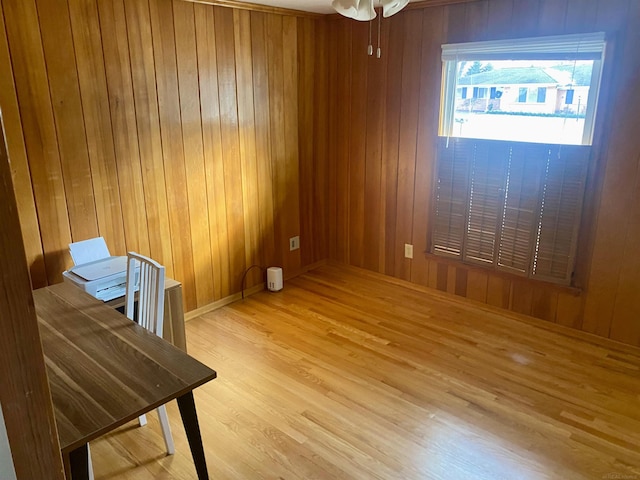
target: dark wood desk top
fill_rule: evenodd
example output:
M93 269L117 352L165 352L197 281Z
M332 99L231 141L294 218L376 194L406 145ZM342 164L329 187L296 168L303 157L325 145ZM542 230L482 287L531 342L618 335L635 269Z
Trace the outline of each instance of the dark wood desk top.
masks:
M123 315L77 288L65 283L36 290L33 294L50 385L62 453L69 452L152 409L188 392L216 377L216 372L167 342L132 322Z

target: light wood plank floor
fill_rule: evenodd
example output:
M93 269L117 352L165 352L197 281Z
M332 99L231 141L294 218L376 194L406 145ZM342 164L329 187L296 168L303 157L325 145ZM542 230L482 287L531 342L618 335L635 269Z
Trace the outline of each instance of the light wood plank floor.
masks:
M229 479L640 479L640 350L538 321L509 316L490 308L359 269L329 265L287 282L282 293L264 292L186 323L190 353L218 371L219 377L195 392L211 478ZM97 479L196 479L177 408L173 403L168 407L178 454L165 457L158 421L150 414L148 427L125 426L91 445Z

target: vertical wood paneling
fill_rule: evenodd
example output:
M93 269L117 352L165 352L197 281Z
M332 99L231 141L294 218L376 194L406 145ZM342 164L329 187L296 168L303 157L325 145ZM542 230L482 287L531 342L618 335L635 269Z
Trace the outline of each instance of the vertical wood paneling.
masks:
M632 117L636 113L637 96L618 96L614 100L613 110L617 113L612 119L606 170L603 185L603 193L600 201L591 270L588 285L589 294L586 299L583 323L584 330L604 336L609 336L611 332L611 325L619 284L622 265L627 261L624 257L629 212L628 207L633 200L633 183L636 177L638 164L630 159L637 158L637 143L631 140L637 137L631 130L631 126L626 119ZM628 1L615 0L611 2L599 2L596 24L597 28L605 28L620 24L628 12ZM619 91L625 91L637 82L638 62L623 61L615 73L615 88ZM619 32L617 48L623 50L622 58L638 58L638 45L629 42L628 32Z
M10 0L3 2L6 30L11 55L15 85L20 108L20 113L37 210L48 283L54 283L62 280L61 274L70 264L70 259L67 253L68 245L71 241L71 236L65 191L46 68L42 46L42 41L36 7L33 0Z
M377 40L374 45L374 55L368 58L367 66L368 70L367 93L366 103L367 107L366 131L364 133L366 137L364 195L364 209L366 213L363 217L363 235L364 239L363 252L363 266L368 269L380 272L382 268L380 251L384 249L384 243L379 233L384 224L384 218L382 214L384 210L383 199L381 192L382 172L382 131L385 114L385 103L383 99L383 93L387 87L387 73L389 57L389 23L385 21L381 25L381 58L377 59Z
M190 213L188 204L186 175L184 161L178 85L176 51L172 5L171 0L149 1L154 59L156 71L158 104L163 157L172 246L174 275L185 285L183 290L185 309L190 310L196 308L197 302L194 272L194 258L190 236Z
M13 77L13 72L2 11L2 5L0 5L0 71L5 72L5 75L0 75L0 108L4 122L4 127L7 133L7 147L11 163L11 167L16 200L25 246L25 253L31 276L33 287L37 288L46 285L46 274L39 228L31 177L28 164L24 137L21 128L21 122L19 109Z
M538 287L533 290L532 307L531 316L545 320L555 322L556 320L556 315L558 299L558 293L543 287Z
M253 83L250 11L234 10L234 24L235 48L238 103L238 115L240 142L240 151L242 174L242 185L245 226L245 263L247 267L255 264L260 265L258 202L257 168L254 103L253 92L254 87ZM258 270L254 269L251 273L254 283L258 283L262 275Z
M134 248L162 260L184 284L185 306L189 310L239 290L240 277L249 263L280 264L290 271L326 256L481 300L486 286L486 302L631 342L640 342L631 324L635 311L632 294L640 280L633 263L625 260L639 240L637 196L638 146L632 131L639 109L629 92L638 79L638 4L629 0L491 0L406 11L383 21L383 60L366 57L367 27L346 19L311 20L165 0L99 0L95 3L72 0L54 2L2 0L7 43L2 53L4 32L0 30L0 78L2 108L20 125L7 128L9 148L16 151L16 192L35 286L60 280L60 272L69 265L67 244L84 236L102 234L115 254ZM597 169L603 173L601 198L589 199L592 246L583 260L587 290L578 296L548 287L532 290L527 284L426 258L403 259L403 244L412 241L416 258L426 246L440 77L438 53L441 43L592 30L615 34L617 56L603 113L613 112ZM289 252L288 237L302 234L302 251ZM256 273L248 283L260 281Z
M73 241L96 237L98 230L91 175L81 103L77 70L67 0L38 0L37 5L50 90L66 196L69 219Z
M173 1L174 27L176 34L176 52L183 145L190 226L191 247L194 254L194 274L197 306L203 306L210 303L213 286L211 249L207 247L211 244L208 210L201 207L207 204L207 192L204 159L198 71L194 11L194 6L192 2Z
M288 251L288 239L283 231L283 224L285 220L284 206L287 200L286 181L282 167L285 157L284 107L285 97L284 89L282 40L283 36L283 18L273 15L266 15L266 26L269 91L269 109L271 150L271 166L273 178L274 230L276 263L284 267L285 255L283 244L287 244Z
M112 255L122 255L126 253L123 219L111 121L107 82L97 6L95 2L87 2L83 0L69 0L69 7L82 105L88 151L91 167L91 173L99 233L104 237Z
M537 34L539 12L542 5L542 0L513 0L513 11L512 24L516 28L517 36L524 37L532 36ZM555 0L559 2L563 0Z
M322 43L315 41L316 33L314 29L315 22L310 19L303 19L298 24L298 47L302 53L299 58L299 83L298 96L299 116L298 136L300 140L299 150L300 154L300 184L309 187L300 191L300 202L301 242L305 243L309 248L303 251L302 263L311 263L314 253L315 245L317 241L314 237L312 223L304 220L313 217L315 185L313 177L315 168L314 149L314 106L315 98L314 93L315 71L316 63L314 59L315 48Z
M486 40L488 35L491 33L487 26L489 10L489 0L483 0L467 4L466 6L465 19L465 29L468 35L475 39L482 40Z
M361 100L336 86L331 121L336 123L346 118L354 119L353 109L366 110L367 139L382 135L379 200L371 196L370 185L377 173L371 170L367 155L364 186L352 181L348 184L340 183L340 176L330 177L337 202L348 201L353 205L365 192L365 239L381 215L378 246L381 262L370 262L370 246L364 245L365 267L504 308L640 345L640 328L634 320L639 313L634 294L640 287L640 268L630 258L640 238L637 180L640 170L639 147L633 132L640 109L635 97L627 95L639 78L640 62L637 33L640 29L640 3L627 0L480 0L475 2L423 8L424 24L421 35L408 25L413 11L402 12L387 21L388 60L383 110L369 98L363 108ZM588 190L581 237L582 246L576 275L577 287L588 286L584 291L570 290L511 277L472 266L460 266L429 256L408 262L403 257L403 246L409 234L414 247L414 258L427 249L429 204L431 198L434 157L433 141L437 131L440 85L439 54L443 43L593 31L604 30L615 45L615 58L607 58L609 72L601 97L598 143L594 148L593 189ZM332 228L336 231L336 248L331 258L356 265L362 242L358 234L350 234L347 228L359 228L336 207ZM336 83L341 80L339 73L349 71L359 86L381 81L379 72L361 64L353 39L337 36L328 42L332 51L339 52L351 49L354 58L343 68L336 64ZM335 152L354 152L353 143L362 141L356 129L341 131L336 127ZM411 73L416 61L401 38L413 32L410 49L422 44L422 72ZM407 170L407 152L415 151L415 170ZM418 107L417 116L408 103L409 97ZM348 248L351 258L339 255L342 248ZM420 89L414 87L410 78L419 78ZM345 20L331 21L340 29ZM342 227L348 232L343 237L337 234ZM350 158L349 168L360 168ZM368 208L370 204L380 204L380 209ZM415 143L412 136L417 129L418 134Z
M208 207L214 289L212 293L215 300L227 296L231 291L229 279L230 275L229 246L226 213L226 200L224 184L224 171L220 125L219 92L217 78L217 60L214 24L214 9L203 5L195 5L194 9L197 45L200 99L201 105L206 184L207 184L207 203Z
M348 187L349 175L349 153L353 127L350 122L351 110L351 68L352 22L340 19L338 23L337 45L333 49L337 57L335 103L337 107L334 112L337 131L336 135L335 174L335 191L336 205L335 210L336 228L335 243L336 252L335 257L337 261L349 262L349 217L348 212L350 191Z
M426 286L430 286L429 275L431 271L425 253L428 248L428 241L427 236L429 215L431 211L431 187L433 183L434 166L433 162L436 145L438 124L440 74L441 70L440 47L444 40L443 18L444 8L438 8L424 11L421 69L420 77L421 81L418 128L418 138L416 158L415 199L413 207L413 236L414 256L411 267L411 281Z
M495 275L489 275L487 291L487 304L506 309L510 308L510 300L511 284L512 282L502 277Z
M638 254L638 240L640 236L640 210L639 206L640 196L640 142L627 126L621 126L614 135L614 142L626 143L626 149L615 151L621 158L625 158L630 166L635 165L635 173L631 187L632 200L630 204L619 203L620 209L626 206L628 227L627 228L616 297L611 324L610 337L616 340L640 346L640 323L638 319L640 315L640 305L638 301L638 293L640 289L640 258ZM625 58L638 58L640 54L640 28L629 28L627 32ZM632 85L637 83L640 78L640 66L637 62L634 67L628 66L626 84L622 87L624 91ZM630 2L628 15L634 25L640 25L640 4L636 2ZM627 103L628 112L637 112L640 107L640 99L635 94Z
M224 170L224 188L226 199L226 211L229 240L230 270L230 285L239 287L244 269L246 268L244 250L245 235L244 230L243 206L241 174L241 164L238 125L238 113L235 64L233 11L228 9L215 7L214 11L215 15L215 29L221 125L221 135Z
M382 133L383 139L383 175L384 179L382 190L385 199L384 210L384 230L381 235L384 240L384 273L391 275L395 272L396 232L397 192L397 180L400 134L401 104L401 90L403 69L402 64L404 42L403 41L403 34L405 26L405 14L399 14L392 17L388 22L390 26L389 34L388 67L384 129Z
M592 30L596 20L598 2L591 0L567 0L567 7L565 21L565 30L569 33L580 31L587 31Z
M257 164L259 207L259 223L263 252L262 265L274 265L276 261L276 247L274 233L273 169L270 161L271 149L270 122L270 94L266 40L266 18L264 13L251 12L252 40L253 82L253 95L255 111Z
M289 96L294 99L298 99L298 57L297 32L297 19L292 16L282 16L283 79L283 90L286 100L284 104L284 125L285 153L284 162L278 166L283 173L284 183L283 187L286 194L285 201L280 207L284 212L284 221L281 226L284 237L284 258L283 267L292 272L299 270L301 263L301 249L290 251L289 246L289 238L300 235L300 202L298 126L298 107L295 101L290 101Z
M328 174L328 85L317 88L316 73L321 71L328 77L328 50L315 39L320 21L168 0L53 0L30 0L26 2L3 1L0 34L0 106L11 120L8 143L14 153L14 172L23 230L35 287L60 280L60 273L69 266L68 242L102 234L112 253L120 255L131 249L150 255L166 266L168 274L183 283L184 305L188 311L239 291L241 278L247 265L282 265L292 274L304 264L326 257ZM287 238L300 234L303 226L308 243L291 253ZM247 279L247 288L261 282L262 275L255 269ZM300 209L300 188L308 194L304 215ZM311 168L306 176L300 178L300 162ZM304 134L298 134L299 119L307 122ZM306 40L298 43L298 32L303 31Z
M126 21L123 0L98 0L98 5L102 37L110 40L103 43L112 126L114 137L115 154L122 205L122 211L127 249L146 255L150 255L149 239L143 186L131 71Z
M338 198L340 185L338 181L338 167L340 163L338 159L340 131L338 127L339 117L338 113L345 107L337 101L343 96L340 80L345 77L345 73L339 71L338 60L341 51L338 47L339 34L342 30L341 23L334 21L327 21L327 50L334 53L328 56L328 87L329 91L328 106L328 155L327 159L328 167L328 254L329 258L339 260L340 254L338 248Z
M556 321L558 324L573 328L579 329L581 325L581 321L583 301L580 295L575 295L564 293L559 293L558 298L556 317Z
M487 294L489 275L485 272L473 270L468 271L467 279L466 296L471 299L485 303L487 303Z
M315 28L315 35L311 36L308 41L314 44L315 52L311 52L315 61L314 71L313 94L314 129L313 134L298 138L300 142L309 142L309 136L313 139L314 149L314 166L313 213L311 217L301 217L301 222L308 223L313 223L313 257L308 261L315 262L326 259L328 255L329 184L328 180L329 174L329 106L332 87L329 77L329 61L334 52L328 48L328 34L327 21L320 21L307 22L308 29ZM305 53L302 57L306 57L310 53ZM301 192L305 185L301 183ZM303 265L307 264L307 260L303 260Z
M367 52L369 25L365 22L358 22L352 26L351 51L351 93L350 98L352 106L350 113L350 124L352 128L348 165L349 165L349 254L350 263L357 266L362 266L364 261L364 220L366 145L368 121L367 87L368 79L367 71L369 58Z
M128 19L127 28L131 62L132 80L136 113L136 121L146 209L147 225L149 232L150 255L157 261L164 265L168 276L173 277L173 259L163 160L156 86L156 79L149 8L148 2L143 0L125 0L125 12Z
M401 103L400 138L398 157L396 218L396 247L393 253L395 257L395 268L394 275L399 278L409 280L411 275L411 260L404 258L404 245L411 242L412 236L413 214L418 127L419 103L415 100L420 98L422 42L414 40L422 37L423 12L417 10L408 12L405 18L403 56L403 67L401 89L402 94Z
M538 34L547 35L562 34L564 29L567 11L567 0L541 0L538 22Z
M510 309L515 312L527 315L531 315L533 300L533 290L529 284L525 281L514 281L511 286Z
M513 0L490 0L487 24L487 29L490 39L496 39L507 38L512 35L514 25L512 21L513 8L514 8Z

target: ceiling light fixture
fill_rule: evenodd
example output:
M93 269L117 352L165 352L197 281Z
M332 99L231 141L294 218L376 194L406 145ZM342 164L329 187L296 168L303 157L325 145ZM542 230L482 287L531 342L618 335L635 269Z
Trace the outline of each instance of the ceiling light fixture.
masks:
M374 5L375 0L333 0L332 5L336 12L344 16L360 21L369 21L369 39L368 54L373 55L373 48L371 40L371 21L376 18L377 14ZM409 0L378 0L378 5L382 6L382 16L387 18L397 13L405 7L409 2ZM379 59L381 55L380 42L380 17L378 23L378 41L377 56Z

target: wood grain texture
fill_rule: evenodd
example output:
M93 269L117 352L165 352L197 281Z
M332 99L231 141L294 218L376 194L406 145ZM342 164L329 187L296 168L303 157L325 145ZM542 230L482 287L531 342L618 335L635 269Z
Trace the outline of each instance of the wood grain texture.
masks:
M149 1L153 46L153 51L156 76L161 138L172 246L174 276L184 285L185 307L189 310L197 306L197 295L195 281L194 253L191 242L191 223L187 192L187 183L184 160L184 151L181 124L177 70L176 47L172 4L171 0Z
M71 285L64 283L34 291L34 300L50 384L61 450L66 453L139 416L215 378L217 373L113 309ZM130 373L135 366L135 375Z
M362 269L328 265L293 279L278 295L264 292L187 322L190 354L218 369L219 378L195 391L212 478L231 479L436 479L561 478L582 479L640 475L639 416L636 406L640 364L640 350L546 322L512 314ZM168 405L177 451L174 458L156 455L163 447L159 424L153 416L143 434L131 424L91 444L96 478L195 478L175 405Z
M208 209L202 208L207 202L207 189L203 145L202 120L197 57L197 46L195 29L194 4L174 0L173 5L174 30L175 32L179 98L188 209L189 213L191 250L198 264L194 263L194 270L196 305L200 307L210 302L213 286L212 261L211 248L205 248L211 244Z
M314 37L321 19L292 16L275 10L265 13L173 0L88 0L2 2L0 37L0 106L11 121L7 129L9 149L14 152L16 191L34 286L44 286L61 280L60 273L72 264L66 250L70 242L97 235L104 236L112 253L121 255L132 249L151 256L166 266L168 274L182 282L186 310L200 308L238 292L245 268L251 264L280 265L292 272L326 257L327 208L321 192L328 192L327 144L318 145L313 124L298 133L300 115L321 122L328 132L328 86L309 81L316 69L326 71L327 54L317 58ZM302 243L301 251L289 252L288 238L302 233L310 241ZM310 162L311 171L301 188L300 162ZM247 287L262 283L262 277L257 269L248 278ZM310 192L306 210L300 210L300 191ZM298 34L309 40L298 43Z
M21 123L31 175L33 194L35 199L47 277L37 279L34 284L62 281L61 272L71 263L67 251L71 238L68 208L66 202L64 182L49 86L36 5L33 0L27 1L3 1L4 20L12 62L14 83L20 108ZM20 140L11 137L7 143ZM25 249L29 251L35 247L30 246ZM10 129L6 134L13 134Z
M148 226L146 220L146 209L136 122L136 116L127 31L127 21L123 1L98 0L98 10L100 21L100 26L103 36L112 40L103 42L103 48L106 71L115 153L122 204L122 213L127 249L146 255L150 254Z
M5 124L5 130L8 131L6 145L11 161L11 168L16 200L25 247L25 252L32 280L35 286L40 287L46 284L46 273L35 201L32 186L32 182L27 157L25 141L21 127L20 113L13 75L12 68L3 15L0 15L0 71L7 73L0 76L0 108ZM3 8L0 4L0 13Z
M78 74L72 36L69 11L67 0L37 0L37 5L44 52L57 137L72 237L72 242L97 236L98 229L91 174L81 102Z
M110 111L107 81L98 10L96 3L79 0L69 0L69 8L74 47L76 52L76 60L89 158L90 162L94 197L99 232L104 238L113 254L123 255L127 252L125 237L119 184Z
M46 2L3 0L2 44L6 44L0 83L12 123L7 129L9 148L16 152L16 190L34 286L60 281L60 272L68 266L67 244L85 229L104 235L115 254L139 245L161 259L184 285L185 307L189 311L238 292L240 277L249 261L283 265L290 271L327 257L422 283L464 290L454 270L443 281L438 261L402 258L402 245L412 241L416 255L427 250L429 201L431 197L435 134L440 76L438 57L441 43L603 30L616 45L599 113L611 121L599 122L597 153L586 200L576 283L581 288L580 305L563 303L563 290L544 289L539 305L567 308L567 316L549 311L545 314L599 334L635 343L633 295L640 276L625 259L637 243L635 188L638 143L631 132L639 110L623 93L637 83L640 57L637 53L638 3L630 0L495 0L419 3L383 22L383 60L360 58L362 34L354 22L335 16L319 19L260 12L233 14L233 9L165 0L70 1L55 3L70 17L39 20L39 9L51 8ZM504 281L489 274L486 302L504 304ZM505 307L529 305L526 289L518 289ZM302 252L289 252L288 237L298 234L313 240L302 242ZM478 296L473 268L468 267L466 293ZM73 68L68 84L60 79L62 66ZM365 123L366 135L359 135L352 119ZM199 99L195 101L194 60L197 64ZM70 46L61 53L50 46L53 41ZM242 19L243 31L235 32L234 17ZM415 15L423 16L421 28L409 20ZM200 122L202 141L191 139ZM412 68L416 58L423 67ZM403 37L415 33L408 44Z
M640 274L631 254L640 239L637 224L638 137L630 132L638 119L636 100L624 94L639 79L640 59L638 53L640 22L639 3L622 0L484 0L473 2L457 2L442 6L415 5L386 21L388 42L386 70L367 68L355 57L348 64L337 67L343 78L357 78L359 85L387 83L382 120L369 101L366 106L367 137L382 137L380 207L363 210L368 233L381 214L384 219L379 235L380 265L371 258L370 248L362 245L361 234L348 228L353 224L340 208L335 211L331 241L338 245L330 258L384 273L453 293L464 294L490 304L569 325L639 346L636 297L633 293L640 285ZM575 282L580 291L534 284L469 265L452 265L448 259L403 258L403 245L408 237L414 246L414 257L428 249L429 229L429 205L432 195L440 79L439 57L441 44L446 43L594 31L604 30L613 45L613 56L609 59L598 113L600 117L593 153L588 193L585 202ZM333 152L338 172L361 168L349 154L353 152L352 143L360 140L358 133L337 127ZM331 112L334 124L353 117L352 109L361 109L357 95L346 96L343 88L336 84ZM367 195L370 187L352 181L346 184L336 175L331 177L331 188L339 202ZM357 53L353 39L336 36L328 43L334 51ZM423 69L415 68L416 57L407 53L407 48L417 48L421 41ZM411 27L410 19L421 7L425 17L423 28ZM341 254L341 248L350 251L350 256L367 255L363 263ZM340 31L345 21L333 18L328 21ZM402 35L412 32L410 44L402 43Z
M136 112L136 121L140 154L148 230L153 233L149 235L150 254L154 259L165 266L167 276L173 277L173 255L171 237L170 219L168 209L166 181L162 155L162 140L161 136L156 85L156 74L153 53L153 41L151 27L149 4L145 1L133 0L125 0L126 17L132 19L126 23L130 50L132 80Z
M65 479L54 414L32 295L26 255L24 251L16 200L13 189L11 168L4 134L2 114L0 114L0 219L3 227L0 231L0 284L0 308L4 314L0 326L0 403L10 449L9 454L12 459L16 478L50 478L54 480Z

